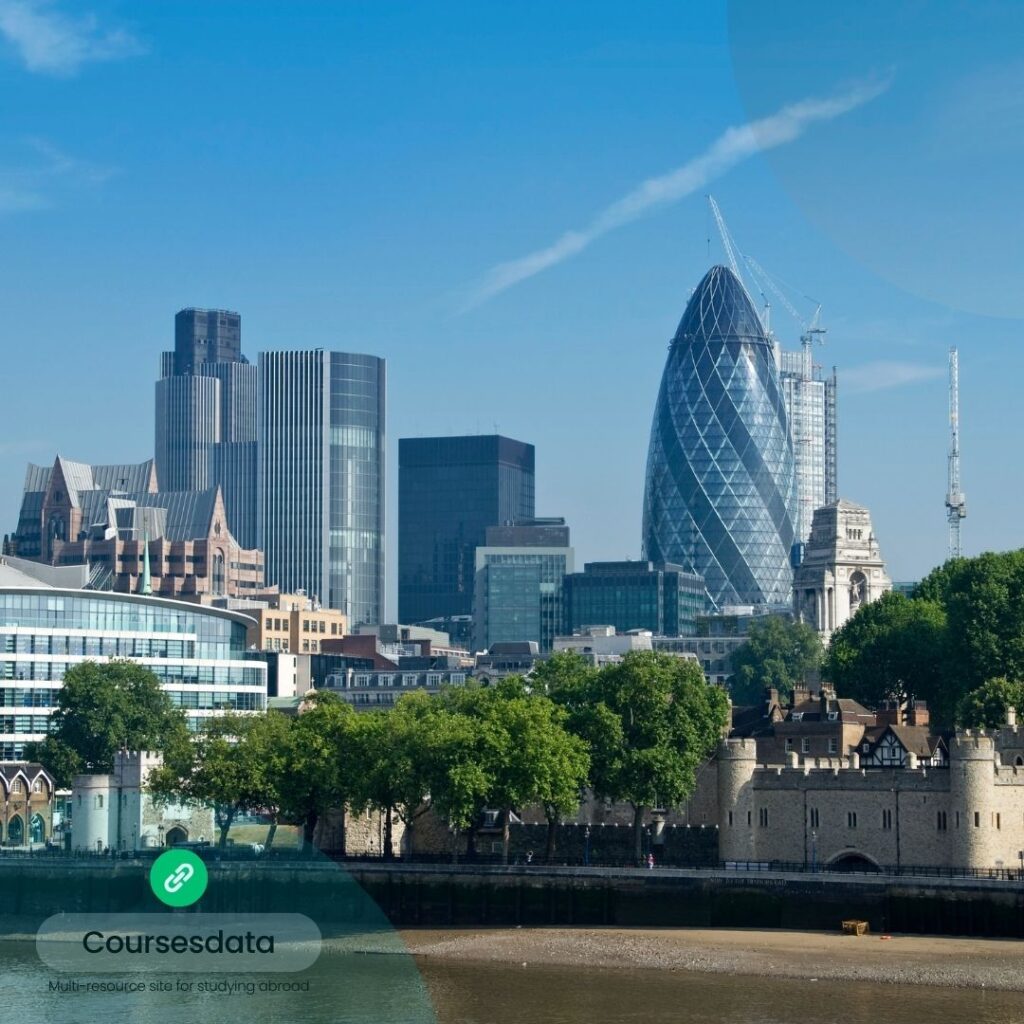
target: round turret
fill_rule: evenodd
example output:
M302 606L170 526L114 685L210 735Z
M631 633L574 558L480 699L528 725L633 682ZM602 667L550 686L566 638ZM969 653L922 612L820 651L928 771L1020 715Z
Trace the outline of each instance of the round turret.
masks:
M952 864L972 868L990 867L993 857L992 814L994 807L995 739L983 731L965 730L954 737L950 746L950 827L952 831Z
M745 861L755 859L753 816L753 778L757 763L756 741L752 739L729 739L720 744L718 756L719 856L721 861Z

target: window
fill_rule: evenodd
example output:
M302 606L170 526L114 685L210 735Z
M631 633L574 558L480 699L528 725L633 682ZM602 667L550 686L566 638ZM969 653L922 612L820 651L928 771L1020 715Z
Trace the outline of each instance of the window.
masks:
M834 737L829 738L828 745L828 750L830 754L834 754L838 753L838 739Z
M976 811L974 813L974 827L979 828L980 826L980 812Z
M890 809L883 809L882 814L882 830L892 830L892 820L893 822L892 812Z
M21 794L23 790L22 783L21 779L15 779L11 786L11 792L15 794Z
M762 827L768 827L769 818L768 809L764 807L759 809L759 825Z
M33 792L38 794L43 792L43 787L42 780L36 779L33 784Z
M862 745L862 750L865 754L870 752L871 747L870 742L864 742Z
M818 828L820 823L819 809L815 808L811 808L809 812L810 824L811 828Z
M750 827L752 823L752 812L748 810L747 815L747 826Z
M955 814L955 826L958 830L960 827L960 813L958 810Z
M731 810L728 813L728 824L731 828L734 823L734 814Z
M805 754L810 753L810 742L808 738L802 738L801 743L801 752Z
M103 795L97 795L95 805L97 809L103 809L104 805L104 799Z
M787 753L793 751L793 744L794 742L792 738L785 738L785 750Z
M947 812L943 811L937 811L937 830L942 831L947 830Z
M857 827L857 812L848 812L847 817L848 828L853 829Z

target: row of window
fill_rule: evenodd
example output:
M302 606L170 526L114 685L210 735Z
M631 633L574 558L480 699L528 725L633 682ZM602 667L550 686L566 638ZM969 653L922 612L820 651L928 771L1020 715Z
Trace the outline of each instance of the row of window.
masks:
M828 754L838 754L838 737L828 737ZM804 754L810 753L810 738L804 736L800 741L800 752ZM794 738L785 738L785 750L787 753L795 751L795 742Z
M10 783L10 795L22 795L25 791L25 787L24 780L17 778ZM44 785L42 779L35 779L32 784L32 794L42 794L44 791Z
M148 666L161 682L188 685L206 685L213 684L255 686L263 685L265 677L260 667L243 667L224 665L210 666L157 664ZM26 662L0 661L0 680L41 681L60 682L71 666L65 662L50 662L42 661Z
M0 653L65 655L75 657L105 657L138 658L150 657L185 658L194 657L195 643L190 641L147 638L72 636L64 635L8 634L0 633Z
M894 819L892 810L887 808L881 810L881 828L886 831L892 830ZM820 811L816 808L808 808L808 823L811 828L820 828ZM947 811L936 811L936 827L938 831L946 831L948 826ZM769 827L769 808L761 806L758 810L758 825L763 828ZM848 829L858 829L858 811L846 811L846 824ZM991 812L991 827L1001 831L1001 812ZM976 810L973 814L973 823L975 828L981 828L981 813ZM729 811L727 816L728 824L731 828L735 822L734 811ZM955 814L955 828L959 829L961 824L961 815L958 810ZM747 825L752 826L752 811L747 811Z
M36 734L49 732L51 718L47 715L0 715L0 733L7 734L17 734L21 733Z
M168 691L168 695L173 705L188 710L224 710L247 711L263 710L265 699L263 694L228 691Z

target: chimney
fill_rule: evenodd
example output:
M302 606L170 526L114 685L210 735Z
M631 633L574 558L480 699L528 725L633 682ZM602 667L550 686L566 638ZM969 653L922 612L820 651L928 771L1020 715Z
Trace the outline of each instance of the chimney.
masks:
M765 695L765 699L770 709L773 706L779 704L779 692L777 688L766 688Z
M911 751L907 753L907 768L914 770L918 768L918 756L915 752Z
M1017 725L1017 711L1015 707L1009 706L1006 710L1006 720L1005 724L1009 727L1015 728Z
M792 694L792 706L794 707L809 700L810 698L810 690L804 685L794 686Z
M911 700L907 706L906 713L906 724L910 726L927 726L930 722L930 714L926 701Z
M898 701L891 700L887 700L882 703L881 707L877 709L875 714L876 722L879 726L890 725L897 725L901 724L901 716L900 705Z

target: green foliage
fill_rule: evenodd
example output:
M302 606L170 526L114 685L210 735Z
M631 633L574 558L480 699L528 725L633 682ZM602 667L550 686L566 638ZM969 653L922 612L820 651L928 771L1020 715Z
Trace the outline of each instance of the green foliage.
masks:
M730 684L733 701L738 704L752 704L760 702L767 687L776 688L782 696L787 696L821 665L824 653L821 641L816 631L807 624L772 615L753 620L749 628L749 640L734 653L732 660L734 671Z
M355 774L357 770L351 751L350 735L355 727L356 712L333 694L318 693L310 700L310 706L291 721L284 761L274 782L282 817L303 825L303 847L312 847L316 825L326 809L343 807L351 798L356 789Z
M963 700L995 678L1024 679L1024 549L951 560L934 570L917 587L912 600L893 593L863 607L832 639L824 670L840 692L870 704L886 698L900 699L911 696L928 701L937 720L950 726L957 719Z
M86 661L72 667L66 672L52 719L52 732L43 743L34 745L27 755L40 761L54 773L60 785L69 785L73 775L82 772L106 773L113 770L114 756L119 749L142 750L164 750L183 741L188 734L184 712L174 708L155 675L146 667L130 661L113 661L105 663Z
M926 599L910 599L896 592L889 592L870 604L865 605L833 635L824 666L824 673L842 695L875 707L885 700L905 700L911 696L927 701L938 712L946 708L947 702L943 681L946 617L941 605Z
M571 725L588 741L591 757L591 783L597 796L629 801L634 807L635 854L640 858L642 817L646 807L678 805L695 790L699 766L713 753L729 719L728 697L720 688L708 686L697 663L657 652L630 652L622 661L592 675L587 686L585 699L579 700L571 714Z
M151 774L149 788L159 800L175 800L214 806L221 846L225 846L228 831L239 812L272 808L276 803L278 776L288 748L289 722L282 716L271 713L257 716L230 714L211 719L192 741L166 752L163 765Z
M1005 723L1008 708L1024 709L1024 684L1001 677L996 677L985 682L979 687L965 695L960 701L957 708L957 725L968 728L994 728Z

